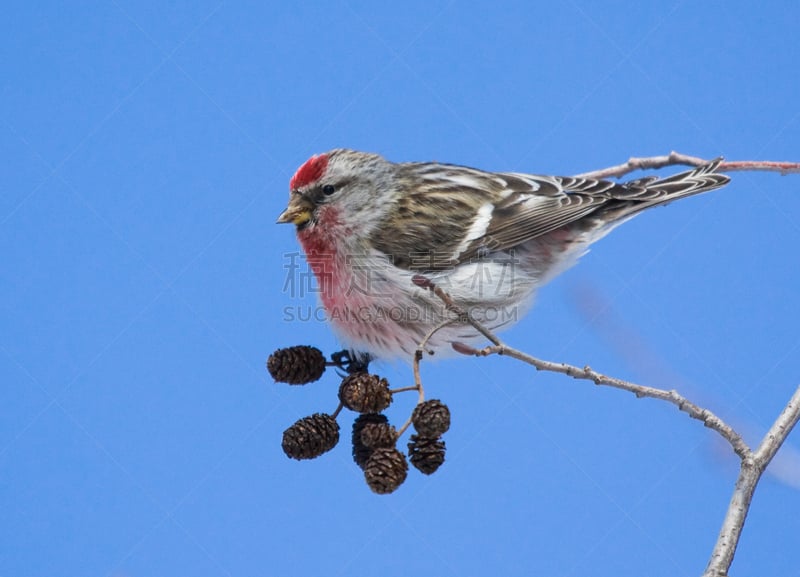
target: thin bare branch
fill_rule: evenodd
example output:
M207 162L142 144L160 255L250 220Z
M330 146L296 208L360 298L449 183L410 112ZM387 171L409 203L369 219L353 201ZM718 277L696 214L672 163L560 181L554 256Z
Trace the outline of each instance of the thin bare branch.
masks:
M722 172L747 171L756 171L777 172L783 176L800 173L800 163L796 162L768 161L731 161L721 163L719 169Z
M424 401L424 389L421 381L419 365L421 359L423 355L422 348L418 348L414 356L413 368L415 384L415 386L410 389L418 391L418 399L417 404L418 404ZM405 432L411 424L412 421L411 414L397 431L396 436L399 439Z
M418 387L416 385L412 386L402 387L394 389L390 389L389 392L394 395L399 393L413 391L418 391Z
M725 577L732 563L757 484L772 459L800 418L800 387L798 387L786 407L767 433L754 454L743 459L732 497L716 543L703 577Z
M800 419L800 386L798 388L778 418L767 433L760 444L755 453L755 458L758 465L765 469L771 461L783 443Z
M431 329L420 342L415 352L413 363L413 370L415 385L411 387L404 388L403 391L408 390L418 390L418 396L417 404L422 403L425 397L424 390L422 383L420 369L420 363L424 355L426 345L437 332L448 325L455 323L459 319L446 319ZM398 438L407 430L411 423L411 416L405 422L396 433ZM415 278L415 284L433 289L435 285L423 277L419 277L425 280L426 284L424 285Z
M735 487L718 539L703 577L726 577L734 556L756 487L768 465L800 418L800 386L757 448L754 453L740 435L728 424L709 410L694 403L674 390L665 390L638 384L601 374L587 366L582 368L572 365L541 360L500 342L480 350L463 343L453 343L453 349L465 355L486 356L494 354L508 356L541 370L559 373L578 379L590 380L595 383L630 392L640 398L652 398L670 403L692 418L699 420L707 427L715 431L728 442L742 461ZM461 312L451 300L448 307L457 313Z
M469 324L488 340L496 345L500 345L501 341L490 331L455 304L449 294L423 275L414 275L412 282L419 287L429 289L444 303L447 310L456 314L457 318L451 320L440 326L435 327L423 342L426 343L432 336L436 332L446 325L456 321L462 323Z
M637 170L650 169L656 169L675 165L698 166L708 163L710 160L682 154L674 151L667 155L647 157L632 157L625 163L603 169L582 173L576 176L584 178L601 179L620 177ZM796 162L764 161L731 161L721 163L718 170L722 172L745 171L764 171L777 172L783 175L800 173L800 163Z
M711 411L692 402L674 390L667 390L641 385L599 373L588 366L582 368L572 365L541 360L504 344L490 346L474 352L479 356L487 356L493 354L505 355L530 365L539 370L560 373L576 379L589 380L598 385L608 386L633 393L639 398L650 398L667 402L675 406L690 417L700 421L707 427L715 431L727 441L738 456L743 459L752 454L748 445L734 429ZM458 352L466 352L459 346Z
M599 385L603 385L631 392L640 398L645 397L665 401L672 404L692 418L699 420L707 427L715 431L729 443L736 454L742 459L752 456L750 448L739 434L719 417L709 410L699 406L673 390L666 390L640 385L604 375L593 370L588 366L581 368L567 364L541 360L505 344L494 334L458 306L446 292L424 277L414 279L415 284L431 289L445 304L448 309L472 326L494 344L483 349L475 349L466 344L457 342L452 345L455 351L463 354L479 356L488 356L493 354L504 355L526 363L540 370L561 373L577 379L590 380ZM419 360L421 356L422 346L417 351L414 362L415 379L421 387L421 380L419 376ZM439 327L438 326L429 334L428 339Z

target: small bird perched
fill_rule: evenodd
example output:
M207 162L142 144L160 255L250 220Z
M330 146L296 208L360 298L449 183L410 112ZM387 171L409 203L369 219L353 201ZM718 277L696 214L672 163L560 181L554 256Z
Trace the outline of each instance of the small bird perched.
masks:
M446 291L457 305L492 331L514 324L531 305L536 290L573 264L594 243L622 223L647 209L724 186L730 178L716 172L721 159L666 178L648 177L621 183L594 179L491 172L436 162L393 163L376 154L337 149L309 158L291 178L289 203L276 222L295 224L299 241L318 282L321 299L336 333L352 351L383 359L403 357L410 361L425 335L450 318L454 321L435 332L426 345L426 351L446 354L456 342L468 344L481 338L471 325L457 321L439 298L419 282L420 276Z

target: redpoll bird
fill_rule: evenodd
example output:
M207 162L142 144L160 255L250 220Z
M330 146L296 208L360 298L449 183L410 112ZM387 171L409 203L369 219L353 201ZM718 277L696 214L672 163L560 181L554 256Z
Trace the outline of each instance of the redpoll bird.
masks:
M621 183L575 177L544 176L516 173L494 173L443 163L392 163L377 155L338 148L307 160L291 178L289 204L277 222L296 224L298 238L318 282L322 303L338 335L351 350L382 359L403 356L409 360L427 334L448 319L453 319L429 339L425 350L445 354L454 342L473 343L481 337L470 325L454 317L437 296L419 282L420 276L445 290L459 307L493 331L516 322L529 307L537 289L575 263L589 245L641 211L726 185L730 178L716 172L719 160L663 179L648 177Z

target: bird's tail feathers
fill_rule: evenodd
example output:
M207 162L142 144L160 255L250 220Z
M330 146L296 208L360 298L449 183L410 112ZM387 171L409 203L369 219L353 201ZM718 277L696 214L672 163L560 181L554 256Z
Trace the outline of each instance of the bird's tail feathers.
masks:
M655 177L647 177L627 182L620 186L626 190L621 194L615 194L620 203L613 207L609 206L610 212L615 212L611 220L626 220L644 210L661 205L665 205L676 200L718 189L726 185L730 179L727 175L715 172L724 160L720 157L710 162L690 170L663 178Z

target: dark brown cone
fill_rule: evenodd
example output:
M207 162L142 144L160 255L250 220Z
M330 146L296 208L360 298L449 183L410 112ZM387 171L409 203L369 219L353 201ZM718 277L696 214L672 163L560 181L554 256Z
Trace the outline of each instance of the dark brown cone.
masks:
M320 413L315 414L300 419L283 432L282 448L287 456L298 460L313 459L332 449L339 441L339 425L331 415Z
M387 380L371 374L361 372L350 374L344 378L339 389L339 399L347 409L362 413L379 413L391 405L392 399Z
M271 376L278 382L283 382L294 385L305 384L318 380L324 372L326 367L326 359L320 350L314 347L304 345L300 345L276 350L268 359L267 368Z
M383 447L393 447L397 439L396 429L387 423L367 423L361 432L361 440L363 445L369 449L375 449Z
M374 450L364 468L365 480L373 492L380 494L392 493L404 482L407 476L408 466L405 456L394 447L382 447Z
M415 435L411 435L408 445L408 453L411 464L422 473L429 475L435 472L445 462L445 442L438 438L434 438Z
M433 399L418 404L415 408L412 414L412 423L415 429L420 436L432 438L437 438L446 432L450 426L450 412L447 406L439 400Z
M381 414L369 413L358 415L353 424L352 433L352 453L354 461L362 470L372 453L372 449L364 445L362 438L362 433L365 428L380 425L384 425L388 426L388 421L387 417Z

